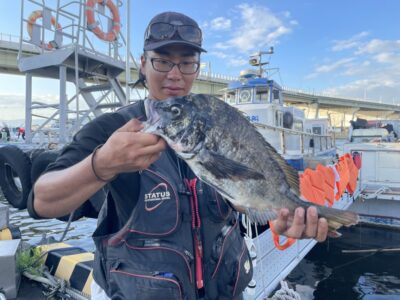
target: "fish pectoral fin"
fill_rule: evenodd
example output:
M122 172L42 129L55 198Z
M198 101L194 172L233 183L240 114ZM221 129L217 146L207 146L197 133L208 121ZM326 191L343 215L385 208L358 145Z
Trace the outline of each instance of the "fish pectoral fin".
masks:
M264 175L258 171L250 168L242 164L232 160L224 156L214 152L209 152L207 159L200 163L211 173L218 179L222 179L227 178L236 181L245 179L249 179L260 180L265 179Z

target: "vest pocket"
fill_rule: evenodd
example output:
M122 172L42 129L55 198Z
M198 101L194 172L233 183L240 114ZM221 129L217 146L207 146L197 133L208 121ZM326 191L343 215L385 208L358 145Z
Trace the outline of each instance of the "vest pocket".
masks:
M170 235L178 229L181 221L181 213L180 202L178 194L178 190L173 182L164 175L150 169L145 169L141 174L141 190L139 195L138 202L131 217L129 227L129 231L145 237L160 237Z
M227 220L230 215L232 211L232 209L224 198L218 193L213 189L205 185L204 186L204 190L209 190L209 195L213 195L209 197L208 198L208 206L207 206L211 216L211 219L215 221L215 222L219 222Z
M174 273L163 265L153 266L146 264L144 265L120 260L114 264L110 272L110 281L109 283L112 299L148 300L152 299L181 300L187 299L178 275ZM159 271L151 271L153 270L161 270Z
M228 227L224 227L221 233L217 238L213 246L211 263L214 270L211 276L217 281L218 290L219 294L229 297L234 297L240 294L246 287L252 278L253 274L253 269L248 250L244 241L240 234L237 221L235 224Z

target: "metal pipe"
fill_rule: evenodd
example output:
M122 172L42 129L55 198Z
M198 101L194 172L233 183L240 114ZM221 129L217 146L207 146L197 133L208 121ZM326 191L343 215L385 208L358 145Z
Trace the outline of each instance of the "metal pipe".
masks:
M25 78L25 84L26 88L25 95L25 125L26 143L32 143L32 74L30 73L26 73Z
M130 96L130 89L129 84L131 81L130 60L130 0L127 0L126 3L126 59L125 57L126 63L126 68L125 75L126 73L125 92L126 97L125 102L127 104L129 104Z

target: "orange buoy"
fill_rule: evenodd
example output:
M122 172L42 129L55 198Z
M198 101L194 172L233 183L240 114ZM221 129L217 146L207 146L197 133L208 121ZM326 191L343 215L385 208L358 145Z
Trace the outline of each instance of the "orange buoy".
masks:
M85 14L86 14L87 24L88 29L92 31L97 37L105 41L114 42L117 38L120 31L120 17L119 12L117 7L112 0L87 0ZM111 30L107 32L102 31L99 26L97 21L95 20L95 16L94 12L96 3L100 4L104 4L110 9L112 16L112 20L113 22Z
M28 17L27 30L30 37L32 38L33 25L35 24L38 19L43 17L43 13L42 10L37 10L32 12L30 16ZM45 43L43 41L41 46L45 48L47 50L51 50L55 48L56 47L54 43L55 42L51 42ZM56 22L56 20L53 15L52 17L51 15L51 23L55 29L61 31L61 27L62 28L60 24Z

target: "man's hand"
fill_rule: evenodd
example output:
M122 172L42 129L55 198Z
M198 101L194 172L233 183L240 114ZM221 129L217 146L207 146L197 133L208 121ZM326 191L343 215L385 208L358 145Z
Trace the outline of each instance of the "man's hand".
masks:
M145 169L160 157L161 153L165 150L166 144L163 139L155 135L141 132L143 126L140 121L133 119L120 128L112 134L103 147L98 150L95 163L97 173L103 178L110 178L119 173L137 171Z
M305 212L302 207L298 207L295 211L295 216L289 216L289 209L284 208L279 211L279 215L277 219L273 221L274 225L274 230L277 234L284 235L287 237L292 238L300 239L305 238L313 238L319 242L325 241L328 233L328 224L326 218L318 218L318 214L315 207L308 207L306 214L307 214L305 219Z

